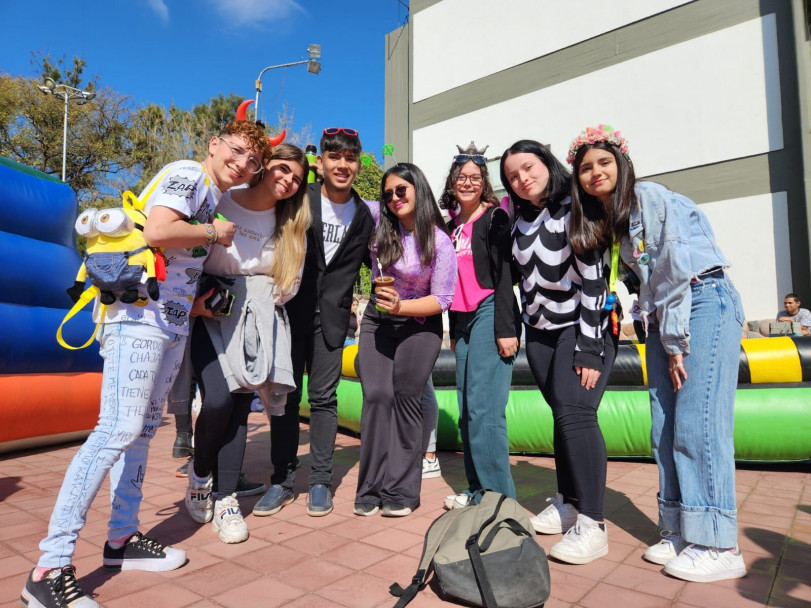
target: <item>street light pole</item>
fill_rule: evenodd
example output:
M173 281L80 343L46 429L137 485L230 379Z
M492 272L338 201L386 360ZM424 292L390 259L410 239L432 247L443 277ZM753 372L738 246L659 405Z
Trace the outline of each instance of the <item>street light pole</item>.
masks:
M260 93L262 90L261 79L264 73L272 69L289 67L299 65L308 64L308 72L314 74L318 74L322 66L318 60L321 56L321 46L317 44L310 44L308 48L309 59L266 67L261 70L255 82L255 88L256 92L254 110L255 108L255 121L259 120L258 108Z
M57 97L61 97L64 101L63 140L62 163L62 181L65 182L66 174L67 131L68 119L68 102L71 100L77 100L77 105L83 105L95 97L95 93L78 89L65 84L57 83L52 78L45 78L45 85L39 85L38 88L44 94L51 94Z

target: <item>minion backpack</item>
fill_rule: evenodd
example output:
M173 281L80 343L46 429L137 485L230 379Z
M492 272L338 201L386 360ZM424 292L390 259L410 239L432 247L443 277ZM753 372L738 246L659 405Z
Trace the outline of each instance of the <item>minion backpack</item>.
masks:
M101 210L89 209L80 214L75 223L77 234L88 238L85 256L73 286L66 291L74 302L74 306L67 314L57 330L57 342L67 349L76 350L86 347L93 341L96 331L86 343L79 347L68 345L61 336L64 324L91 301L98 297L100 304L100 319L104 318L106 306L118 299L124 303L132 303L139 299L138 285L145 284L148 297L156 301L160 294L158 281L165 281L165 268L161 252L157 254L148 245L142 233L147 217L143 210L150 191L142 203L130 190L123 194L123 207ZM88 278L92 285L85 290L85 282Z

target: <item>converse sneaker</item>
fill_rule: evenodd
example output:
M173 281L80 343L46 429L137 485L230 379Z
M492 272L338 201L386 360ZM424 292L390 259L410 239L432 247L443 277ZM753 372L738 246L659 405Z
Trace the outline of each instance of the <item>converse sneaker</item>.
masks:
M211 495L213 483L212 474L202 481L194 475L192 465L188 479L188 485L186 495L184 501L187 510L194 521L202 524L211 521L213 516L213 501Z
M423 456L422 463L422 479L428 479L440 477L441 473L440 465L436 456L432 460Z
M676 578L694 582L711 582L742 577L746 576L746 567L739 548L724 550L698 545L690 544L677 557L667 562L664 567L664 572Z
M683 542L681 536L677 533L665 529L660 532L661 539L659 543L649 546L643 555L645 560L655 564L664 565L669 561L676 558L677 556L686 546Z
M225 543L230 544L243 542L248 539L249 534L248 527L243 517L236 497L236 493L216 501L214 508L214 515L212 521L212 529L218 533L219 540Z
M186 554L184 550L162 545L157 540L144 536L139 531L130 536L121 548L115 549L110 546L109 542L105 543L103 551L103 567L108 570L140 570L156 572L170 571L178 568L186 562Z
M604 524L600 524L585 515L578 514L576 521L568 530L561 541L552 546L548 555L561 561L572 564L586 564L606 555L608 551L607 534Z
M550 534L558 534L567 532L576 522L579 512L573 505L564 502L562 494L557 493L555 497L548 498L547 502L552 504L541 512L529 519L537 533Z
M470 496L464 493L461 493L453 495L449 495L445 497L443 505L445 509L449 510L453 509L462 508L469 506L471 500Z
M66 607L75 608L99 608L98 604L90 597L82 591L76 579L74 566L71 565L50 570L40 581L34 582L33 577L35 569L32 570L21 593L20 600L23 605L32 608L62 608Z

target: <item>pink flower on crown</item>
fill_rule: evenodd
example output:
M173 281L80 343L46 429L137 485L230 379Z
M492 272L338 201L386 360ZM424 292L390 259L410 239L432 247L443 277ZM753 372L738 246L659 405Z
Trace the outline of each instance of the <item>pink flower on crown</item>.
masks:
M608 125L601 124L596 127L588 127L572 140L569 149L567 157L567 161L570 165L574 165L574 160L577 153L580 148L585 145L592 145L601 142L605 142L617 146L625 158L630 161L627 142L619 130L615 131Z

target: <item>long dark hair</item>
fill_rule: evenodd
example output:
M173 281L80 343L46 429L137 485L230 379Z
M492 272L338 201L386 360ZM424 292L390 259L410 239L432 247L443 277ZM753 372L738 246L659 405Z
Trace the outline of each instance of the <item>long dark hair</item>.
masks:
M454 193L454 186L463 166L472 160L467 160L463 162L453 162L445 182L445 187L439 201L439 206L443 209L448 209L455 210L460 206ZM489 173L486 164L473 163L480 169L482 177L482 192L480 197L480 201L491 204L498 204L498 199L495 194L489 179Z
M545 201L556 203L566 198L570 192L570 173L546 146L535 140L520 140L511 145L502 155L500 163L500 179L512 202L517 214L523 218L530 220L537 216L538 209L528 201L517 196L506 176L504 167L506 159L513 154L524 153L531 153L540 159L546 167L549 173Z
M415 195L415 216L414 233L421 249L420 260L421 266L428 266L434 261L434 230L436 226L446 232L443 219L424 173L415 165L408 163L399 163L386 171L382 176L380 194L380 223L372 237L372 244L384 269L388 269L402 257L403 251L399 228L400 221L383 200L383 195L388 177L394 175L403 179L414 187Z
M606 142L583 145L576 153L573 166L571 199L572 198L569 232L569 242L574 252L578 253L607 246L612 239L618 241L628 235L630 222L629 218L631 210L636 203L634 188L636 181L633 165L620 151L616 145ZM585 192L579 182L580 167L587 151L593 148L604 150L612 154L617 166L617 183L611 199L611 203L607 212L602 202Z

